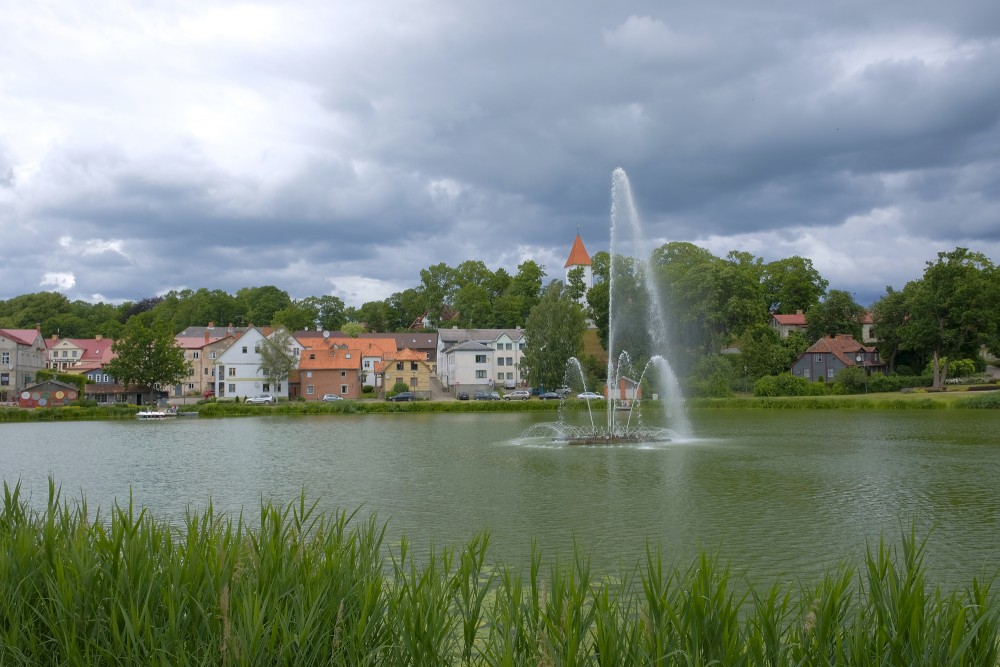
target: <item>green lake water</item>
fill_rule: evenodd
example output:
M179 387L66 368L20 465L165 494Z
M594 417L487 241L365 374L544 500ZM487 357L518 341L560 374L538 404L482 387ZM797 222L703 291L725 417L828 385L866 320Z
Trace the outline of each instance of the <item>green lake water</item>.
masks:
M636 564L649 543L660 546L668 562L685 568L701 550L716 552L752 582L811 581L843 559L859 566L866 547L883 535L894 545L911 524L927 542L926 559L931 579L946 586L965 585L975 576L1000 569L1000 413L992 411L695 410L691 414L695 439L647 446L577 447L522 436L533 424L557 418L552 413L410 414L173 420L169 421L0 424L0 471L7 482L21 481L37 507L44 503L47 478L52 475L70 500L84 494L92 509L132 497L160 517L174 520L213 501L215 508L253 516L262 497L284 504L304 492L325 511L358 509L387 521L390 549L404 532L416 548L458 546L482 529L491 530L493 559L523 565L534 538L545 557L564 556L577 544L589 553L597 571L610 572Z

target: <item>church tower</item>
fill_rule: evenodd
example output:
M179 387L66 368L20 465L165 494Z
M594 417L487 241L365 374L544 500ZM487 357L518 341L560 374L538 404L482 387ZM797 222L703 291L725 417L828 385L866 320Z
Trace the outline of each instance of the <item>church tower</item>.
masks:
M588 291L593 285L592 261L585 248L578 228L576 237L574 241L568 258L564 266L565 270L565 283L569 284L569 275L572 270L576 268L582 268L584 283ZM585 296L580 300L585 303Z

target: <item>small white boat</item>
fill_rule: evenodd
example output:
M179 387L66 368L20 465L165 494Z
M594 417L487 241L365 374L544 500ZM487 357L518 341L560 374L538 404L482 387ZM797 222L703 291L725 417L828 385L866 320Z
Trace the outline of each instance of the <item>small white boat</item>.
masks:
M165 411L162 410L156 411L147 410L138 412L136 416L139 420L160 420L177 417L177 413L175 409L170 409Z

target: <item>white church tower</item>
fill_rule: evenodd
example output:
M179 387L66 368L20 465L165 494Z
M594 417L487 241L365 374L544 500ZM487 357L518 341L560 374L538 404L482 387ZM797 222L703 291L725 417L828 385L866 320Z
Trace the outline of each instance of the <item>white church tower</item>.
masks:
M583 268L583 280L588 291L593 285L592 261L585 248L578 228L576 237L572 246L569 257L565 264L565 283L569 284L569 275L572 270L576 268ZM581 301L585 306L586 302L586 296L581 297Z

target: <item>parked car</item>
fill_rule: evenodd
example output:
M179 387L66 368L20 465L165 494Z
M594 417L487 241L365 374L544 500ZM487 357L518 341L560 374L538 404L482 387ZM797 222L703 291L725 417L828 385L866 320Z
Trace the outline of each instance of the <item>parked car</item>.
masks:
M457 394L458 401L459 400L469 400L469 394L466 392L461 392Z
M544 400L560 400L564 397L557 392L552 391L548 392L545 392L539 395L539 399Z
M326 394L322 396L321 401L328 402L340 401L344 399L340 395L334 394Z
M244 401L248 404L265 404L270 405L276 403L276 399L273 395L264 393L266 394L259 394L253 397L249 397Z
M555 389L555 393L558 393L560 396L564 397L568 396L571 392L570 388L566 386L563 386Z
M601 395L594 392L588 391L577 394L576 398L583 400L602 400L605 398Z
M530 390L515 390L504 395L503 400L526 400L530 399L531 395Z
M496 392L481 391L479 392L475 392L474 397L475 400L500 400L500 395Z
M389 401L400 402L413 401L415 397L413 392L410 392L401 392L395 395L388 398Z

